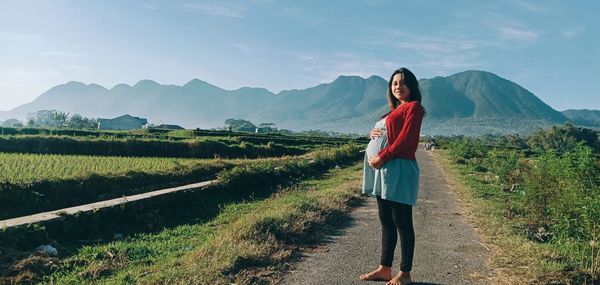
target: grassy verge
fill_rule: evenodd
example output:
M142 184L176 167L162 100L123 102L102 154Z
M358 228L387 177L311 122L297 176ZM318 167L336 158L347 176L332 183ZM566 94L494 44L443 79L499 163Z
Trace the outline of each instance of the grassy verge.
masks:
M523 234L522 227L516 220L507 219L507 215L511 215L509 204L510 194L503 191L476 172L464 166L455 164L447 151L436 151L435 159L443 168L447 178L454 187L463 206L469 214L468 218L474 225L492 252L492 255L489 266L494 269L494 283L499 284L595 284L587 275L578 273L567 259L556 250L555 245L548 243L536 243L529 239Z
M220 214L208 222L184 225L151 234L140 234L104 245L83 247L70 257L63 260L54 273L44 278L46 283L71 284L91 283L192 284L269 284L286 268L285 261L293 258L297 247L312 244L320 240L321 225L344 216L360 185L361 163L345 169L334 169L319 178L308 180L292 187L282 189L266 199L232 204L223 208Z

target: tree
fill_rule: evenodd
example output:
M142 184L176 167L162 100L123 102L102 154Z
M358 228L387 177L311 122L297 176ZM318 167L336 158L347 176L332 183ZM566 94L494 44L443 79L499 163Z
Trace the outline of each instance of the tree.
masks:
M56 127L56 123L53 118L53 113L57 111L55 110L40 110L36 112L28 115L28 120L27 125L30 127Z
M97 128L97 120L84 117L82 115L78 114L73 114L69 119L67 123L67 127L77 129L83 129L88 128L90 129Z
M50 114L50 118L53 120L55 125L54 126L59 128L63 128L67 126L67 122L69 115L69 113L61 112L63 111L52 110Z
M235 131L253 132L256 130L256 126L251 122L246 120L240 119L235 119L231 118L225 120L225 126L228 130Z
M576 127L568 123L560 128L554 126L546 130L539 130L535 133L527 140L527 144L534 149L555 150L561 153L574 149L578 142L582 141L593 149L596 153L600 152L600 142L597 131L590 129Z
M29 114L26 125L29 127L43 127L66 128L82 129L87 128L93 129L97 128L97 119L87 118L79 114L75 114L69 117L69 113L56 110L40 110L35 113Z
M23 123L17 119L11 118L1 123L0 124L1 125L3 125L5 127L23 127Z
M26 126L29 127L35 127L36 121L34 117L28 117L26 122Z

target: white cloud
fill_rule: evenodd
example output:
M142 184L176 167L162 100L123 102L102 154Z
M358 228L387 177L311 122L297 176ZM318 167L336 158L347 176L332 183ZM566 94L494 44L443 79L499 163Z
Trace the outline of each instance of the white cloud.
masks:
M439 76L446 76L451 73L464 70L477 69L485 65L483 61L478 59L478 53L474 53L472 54L454 54L436 57L428 58L416 64L422 69L434 75Z
M140 8L141 6L142 8L154 11L158 10L158 4L156 2L152 2L152 3L147 2L145 3L140 4Z
M62 51L53 50L51 51L42 51L40 54L44 56L50 56L67 58L72 59L77 59L86 57L90 57L88 55L75 53L68 52Z
M402 65L407 66L418 66L420 70L427 74L440 75L447 75L452 72L467 69L473 69L482 66L484 63L481 58L480 49L485 48L491 44L480 39L475 39L456 33L452 33L447 35L433 36L424 36L420 34L413 34L396 30L384 29L383 34L391 35L387 40L363 41L363 46L379 46L394 49L399 59L403 59ZM397 68L396 64L390 64L387 69L393 68ZM413 62L405 62L407 58Z
M584 29L582 26L577 26L579 27L576 27L564 30L560 33L566 38L572 38L578 36L582 31L583 33Z
M61 67L64 69L71 71L86 71L90 69L90 68L86 66L76 65L62 65Z
M498 37L488 40L488 45L496 46L496 47L513 49L536 43L540 36L545 33L544 31L531 29L525 24L520 21L515 20L502 14L495 12L487 12L481 14L479 20L484 27L488 27Z
M283 16L288 17L299 19L303 18L303 14L300 9L292 7L283 7L280 12Z
M232 47L247 54L252 55L257 55L264 54L264 49L263 49L259 47L253 46L246 44L235 43L230 45L232 46Z
M141 6L141 7L149 10L153 10L153 11L158 9L160 7L157 4L143 3L139 5Z
M397 63L387 60L383 60L376 58L370 58L358 54L345 51L334 52L329 54L323 54L311 53L303 51L290 52L291 57L295 58L294 68L305 72L306 81L310 84L319 84L325 81L332 81L340 75L354 75L366 78L375 75L387 76L387 73L399 67Z
M479 47L479 44L474 41L471 41L467 39L459 40L447 38L420 37L416 37L410 38L396 45L397 46L403 49L413 50L421 54L432 56L436 56L442 54L448 54L475 49Z
M295 55L298 60L305 61L312 61L316 59L317 59L318 56L317 55L313 53L303 52L299 52L295 54Z
M328 20L318 17L314 15L314 11L304 10L294 7L284 7L279 11L278 16L281 16L287 19L293 19L298 22L305 26L314 28L323 26L327 24Z
M516 0L512 2L517 5L517 6L521 8L532 12L546 14L551 12L552 11L549 7L545 6L542 5L544 5L544 1L540 1L535 4L524 1L518 0ZM537 3L541 3L541 5L536 5Z
M193 3L186 3L182 5L183 9L189 12L198 12L202 13L216 16L220 16L232 18L242 18L246 8L238 4L227 3L219 2L207 4Z
M507 25L505 26L501 26L497 27L497 31L500 33L500 37L508 40L512 40L527 43L532 43L536 41L539 37L541 33L529 29L521 28L511 25Z
M18 41L33 40L40 40L42 39L41 35L37 34L0 34L0 40Z

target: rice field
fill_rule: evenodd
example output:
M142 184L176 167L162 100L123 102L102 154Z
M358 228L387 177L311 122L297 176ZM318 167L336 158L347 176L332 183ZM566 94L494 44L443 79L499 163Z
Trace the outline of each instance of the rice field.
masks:
M106 176L122 176L131 173L152 173L156 174L191 171L195 169L218 165L236 165L242 163L243 159L224 160L220 159L200 159L178 158L96 156L40 154L8 153L0 153L0 184L25 184L43 181L50 181L80 179L93 175Z

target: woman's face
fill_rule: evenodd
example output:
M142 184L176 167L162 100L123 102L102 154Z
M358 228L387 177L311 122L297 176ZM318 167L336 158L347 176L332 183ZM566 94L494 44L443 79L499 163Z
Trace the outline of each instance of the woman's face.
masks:
M394 75L392 79L391 90L394 97L395 97L402 102L403 102L407 101L410 97L410 90L407 86L404 81L403 74L399 73Z

